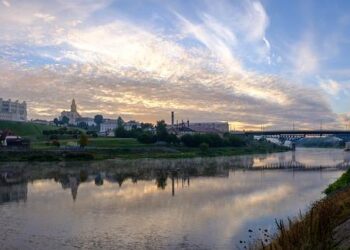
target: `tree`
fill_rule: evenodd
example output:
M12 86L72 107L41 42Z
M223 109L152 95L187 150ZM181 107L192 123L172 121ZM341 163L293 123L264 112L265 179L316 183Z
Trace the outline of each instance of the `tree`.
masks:
M87 146L88 142L88 138L86 134L82 133L80 136L79 143L80 147L85 148L83 147Z
M160 141L166 141L166 140L168 136L168 132L166 126L166 124L164 120L160 120L162 121L157 121L156 130L157 139Z
M148 130L153 129L153 124L149 123L141 123L141 129L144 130Z
M174 134L168 134L168 136L167 136L165 141L169 144L179 144L180 141L178 137Z
M120 138L125 138L129 137L129 135L128 131L125 130L123 126L118 127L120 126L118 126L115 131L115 137Z
M123 127L125 122L124 121L120 116L117 118L117 125L118 129L119 127Z
M103 116L98 114L99 115L95 115L94 120L94 122L98 125L96 126L100 127L100 124L103 123Z
M58 118L54 118L54 120L53 121L56 126L60 125L59 124L59 122Z
M149 132L145 132L141 134L137 137L137 139L140 143L149 144L155 143L157 141L157 137L153 134Z
M61 121L63 125L64 124L67 124L68 126L69 122L69 118L65 116L63 116Z

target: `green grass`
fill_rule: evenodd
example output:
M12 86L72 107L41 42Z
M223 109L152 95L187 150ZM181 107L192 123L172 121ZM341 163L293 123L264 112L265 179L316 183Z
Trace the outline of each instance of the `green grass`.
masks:
M100 137L102 138L89 138L89 141L88 146L90 147L105 148L124 147L143 147L148 146L148 145L140 143L135 139L133 138L106 138Z
M324 193L328 195L334 192L342 189L350 185L350 169L349 169L338 179L333 183L328 186L325 190Z
M0 121L0 130L4 130L8 129L12 131L14 134L25 137L36 138L41 137L42 135L43 130L50 130L57 129L57 127L48 125L38 124L33 123L29 122L24 122L4 121Z
M139 143L136 139L132 138L111 138L102 137L98 138L89 138L87 148L104 148L108 149L119 148L125 148L146 147L151 147L150 145ZM39 140L41 141L36 141L32 142L32 148L35 149L46 149L55 148L55 147L51 145L47 145L48 140ZM71 142L78 142L79 139L61 139L63 140L59 140L60 144L64 146Z

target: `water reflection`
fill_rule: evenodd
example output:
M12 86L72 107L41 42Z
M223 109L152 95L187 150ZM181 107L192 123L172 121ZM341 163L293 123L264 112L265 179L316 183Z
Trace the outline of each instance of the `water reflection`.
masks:
M22 183L18 184L6 185L0 184L0 206L2 203L9 202L17 202L24 201L24 203L27 199L27 195L28 191L27 187L27 183Z
M265 228L273 232L274 219L297 215L300 209L304 210L313 201L319 198L323 189L343 172L335 167L340 163L348 161L348 155L339 150L332 153L326 150L320 153L306 150L311 158L316 157L323 153L332 159L320 157L321 161L315 166L335 166L321 171L305 171L301 168L297 168L292 171L284 169L266 170L263 166L277 162L284 166L290 160L301 162L312 168L313 159L307 159L306 153L297 151L295 155L288 153L243 157L226 157L211 159L162 160L114 161L86 163L32 164L5 164L0 167L0 172L4 173L11 166L12 173L20 173L20 178L10 178L10 183L0 182L0 236L0 242L5 248L54 249L69 249L76 248L93 249L97 248L130 249L234 249L242 239L246 238L248 229Z

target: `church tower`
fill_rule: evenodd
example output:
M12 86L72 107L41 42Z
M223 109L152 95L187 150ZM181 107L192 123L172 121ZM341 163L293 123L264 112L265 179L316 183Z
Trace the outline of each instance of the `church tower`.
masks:
M75 101L75 99L73 98L71 106L71 112L76 113L77 113L77 107Z

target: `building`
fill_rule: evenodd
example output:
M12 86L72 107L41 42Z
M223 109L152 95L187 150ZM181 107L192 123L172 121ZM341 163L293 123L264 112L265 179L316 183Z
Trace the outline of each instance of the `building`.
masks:
M94 118L86 117L81 117L76 119L76 123L78 124L82 122L87 124L89 127L96 126L96 124L94 120Z
M194 123L189 123L188 121L188 127L192 130L199 133L217 133L222 134L228 132L229 132L229 123L227 122L212 122Z
M169 127L169 126L167 127L168 133L178 135L176 136L181 136L187 134L195 134L196 132L188 127L186 126L171 126Z
M125 123L124 124L124 129L128 131L130 131L134 129L138 129L142 127L141 126L140 122L134 121L129 121Z
M100 124L100 133L109 136L114 136L114 132L117 127L117 121L112 119L104 119L104 122Z
M77 125L77 119L80 118L81 118L81 116L78 112L77 110L77 106L75 102L75 98L74 100L73 98L71 106L71 110L69 111L63 111L61 114L60 119L62 122L63 117L67 117L69 120L69 124Z
M175 119L175 115L173 111L171 113L171 125L167 127L167 128L170 134L171 133L179 135L187 134L202 133L212 133L223 134L229 132L229 123L227 122L210 122L190 123L189 119L187 122L182 121L181 123L174 123Z
M20 103L18 100L14 102L10 101L12 100L10 99L6 101L1 98L0 99L0 120L18 121L22 121L23 122L27 121L27 107L26 102L24 102Z

